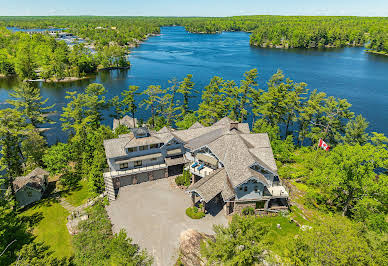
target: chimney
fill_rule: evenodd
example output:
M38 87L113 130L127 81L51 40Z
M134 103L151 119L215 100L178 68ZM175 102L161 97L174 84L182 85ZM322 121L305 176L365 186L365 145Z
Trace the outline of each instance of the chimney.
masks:
M240 123L236 122L231 122L230 125L230 131L234 129L237 130L238 130L238 124Z

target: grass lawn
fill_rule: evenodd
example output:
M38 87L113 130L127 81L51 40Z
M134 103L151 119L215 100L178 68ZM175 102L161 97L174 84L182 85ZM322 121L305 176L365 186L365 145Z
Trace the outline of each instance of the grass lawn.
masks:
M271 242L272 249L275 251L280 251L283 249L284 245L284 240L285 242L288 237L298 234L299 230L299 228L295 223L291 222L290 221L289 217L285 216L286 217L280 216L275 216L273 217L266 216L258 218L266 224L270 230L269 234L267 239ZM277 228L277 224L280 224L281 229Z
M42 200L22 213L22 214L30 223L30 225L33 229L33 233L36 237L35 241L42 242L49 246L52 251L54 251L54 255L58 257L64 257L73 255L73 250L71 242L71 236L68 232L66 225L67 220L66 218L69 214L69 212L61 206L57 200L51 198Z
M66 193L66 195L64 196L67 202L76 207L81 205L87 202L88 197L89 199L89 194L88 190L87 181L85 180L81 180L79 183L78 187Z

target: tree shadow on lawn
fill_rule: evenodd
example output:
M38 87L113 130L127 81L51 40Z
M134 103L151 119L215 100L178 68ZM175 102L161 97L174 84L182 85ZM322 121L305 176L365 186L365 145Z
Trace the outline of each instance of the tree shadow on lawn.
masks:
M58 198L54 195L55 193L46 198L42 198L42 199L38 201L33 203L26 206L21 209L21 212L25 212L31 210L32 210L43 207L51 207L53 204L58 203L60 202Z
M64 197L73 195L75 192L79 192L83 187L78 183L70 187L63 187L61 191L57 192L57 193L60 197Z

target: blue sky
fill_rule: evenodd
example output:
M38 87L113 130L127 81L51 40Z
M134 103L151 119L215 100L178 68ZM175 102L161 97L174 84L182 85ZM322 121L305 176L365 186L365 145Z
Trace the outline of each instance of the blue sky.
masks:
M102 15L143 16L221 16L242 15L265 14L296 15L345 15L368 16L388 16L388 0L371 0L367 1L353 0L324 0L326 1L306 0L109 0L68 0L64 1L52 0L0 0L0 16L31 15Z

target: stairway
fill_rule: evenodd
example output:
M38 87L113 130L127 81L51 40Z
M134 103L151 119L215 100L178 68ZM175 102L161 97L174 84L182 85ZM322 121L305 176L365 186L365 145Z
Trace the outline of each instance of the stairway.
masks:
M114 201L116 198L114 189L112 179L111 177L104 177L105 186L105 190L106 190L109 201Z

